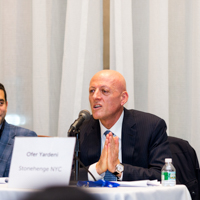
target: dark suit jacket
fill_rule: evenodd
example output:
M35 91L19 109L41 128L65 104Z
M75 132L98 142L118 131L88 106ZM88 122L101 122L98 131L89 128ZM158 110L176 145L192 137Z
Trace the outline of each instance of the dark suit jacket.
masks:
M166 158L171 158L171 154L168 143L167 139L166 128L166 123L160 118L154 115L134 110L130 110L124 109L124 117L122 127L122 162L124 166L123 180L126 181L141 180L148 179L152 180L156 179L161 180L161 169L165 163L164 160ZM80 158L84 165L88 166L98 161L100 157L101 151L101 141L100 128L99 121L92 118L81 126L80 139ZM87 180L87 172L83 170L80 170L80 180Z
M37 136L36 133L27 129L19 127L9 124L6 121L5 123L4 129L3 131L0 140L0 177L8 177L9 173L10 166L12 153L14 142L14 138L17 136Z

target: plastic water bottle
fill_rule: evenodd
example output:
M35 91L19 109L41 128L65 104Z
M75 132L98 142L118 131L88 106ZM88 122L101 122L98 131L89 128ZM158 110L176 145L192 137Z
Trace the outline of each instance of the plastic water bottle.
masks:
M172 159L170 158L166 158L165 160L165 164L162 169L161 174L161 182L163 186L175 186L176 184L176 170L175 168L172 164Z

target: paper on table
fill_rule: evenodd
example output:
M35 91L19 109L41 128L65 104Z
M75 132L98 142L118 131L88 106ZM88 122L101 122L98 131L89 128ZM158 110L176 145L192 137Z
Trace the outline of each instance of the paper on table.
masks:
M8 182L8 178L6 177L0 177L0 184L4 184Z
M155 186L160 186L160 182L156 180L151 180L153 181L149 180L141 180L139 181L120 181L116 182L119 183L121 187L140 187Z
M153 181L149 180L147 182L148 187L149 186L160 186L161 185L160 181L156 180L151 180Z

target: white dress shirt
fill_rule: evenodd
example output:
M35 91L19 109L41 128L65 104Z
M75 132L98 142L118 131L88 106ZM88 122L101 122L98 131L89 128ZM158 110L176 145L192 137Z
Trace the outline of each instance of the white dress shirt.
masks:
M122 158L121 143L122 124L124 116L124 111L123 111L120 117L116 123L109 129L114 135L114 136L118 136L119 140L119 153L118 157L120 161L121 162L122 162ZM95 164L90 165L89 170L93 175L96 179L97 180L103 179L105 175L105 172L100 175L97 173L96 168L96 164L98 163L93 163ZM108 129L104 127L100 121L101 138L101 153L103 149L105 143L106 137L104 134ZM88 172L88 180L90 181L94 181L91 175ZM122 175L120 179L117 180L122 180L123 174L122 172Z

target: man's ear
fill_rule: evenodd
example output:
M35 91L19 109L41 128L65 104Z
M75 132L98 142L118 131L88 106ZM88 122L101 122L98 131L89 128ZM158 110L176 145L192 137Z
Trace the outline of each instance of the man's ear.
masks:
M123 91L121 95L121 103L122 107L128 100L128 96L129 98L127 91Z

